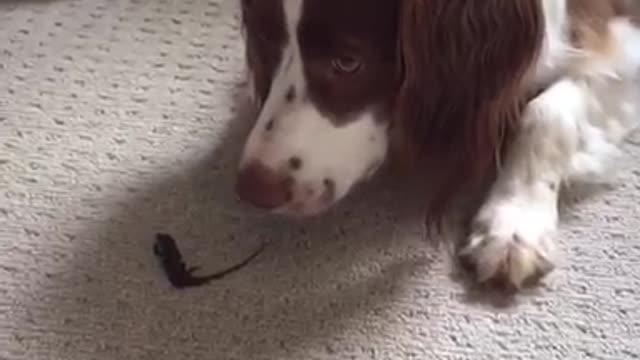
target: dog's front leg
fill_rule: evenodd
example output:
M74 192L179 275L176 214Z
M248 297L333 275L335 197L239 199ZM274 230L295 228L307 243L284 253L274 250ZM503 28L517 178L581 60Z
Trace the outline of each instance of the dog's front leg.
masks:
M588 88L567 78L556 83L530 102L523 116L520 129L514 142L511 146L497 179L472 223L472 232L460 254L464 262L471 266L479 282L495 281L517 289L528 283L539 279L553 269L556 245L554 239L558 221L558 195L561 185L569 174L572 160L578 150L580 121L586 121L588 108Z

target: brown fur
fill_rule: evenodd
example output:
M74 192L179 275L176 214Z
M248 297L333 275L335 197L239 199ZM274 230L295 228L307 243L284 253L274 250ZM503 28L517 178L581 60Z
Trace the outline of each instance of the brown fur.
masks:
M570 30L572 42L575 47L602 53L607 53L611 44L609 40L609 32L608 28L610 20L615 17L624 17L628 18L633 22L637 23L640 18L640 0L568 0L568 10L571 21Z
M242 22L246 32L246 59L249 67L252 71L254 84L257 96L263 101L267 98L271 87L271 80L281 59L281 49L289 39L284 27L284 11L281 0L242 0Z
M429 200L429 220L439 220L452 204L454 196L464 188L478 184L495 169L497 155L501 150L510 132L517 126L526 97L522 82L536 59L543 40L544 20L539 0L402 0L399 23L400 90L396 103L395 124L402 135L401 157L416 153L417 167L429 166L432 177L439 176L434 198Z
M570 31L572 44L577 48L584 49L601 53L607 53L610 44L608 37L609 32L608 29L610 19L616 15L616 7L622 6L622 1L616 0L567 0L568 11L571 19L570 24Z
M611 0L613 9L616 16L620 16L629 18L634 24L640 26L640 0Z

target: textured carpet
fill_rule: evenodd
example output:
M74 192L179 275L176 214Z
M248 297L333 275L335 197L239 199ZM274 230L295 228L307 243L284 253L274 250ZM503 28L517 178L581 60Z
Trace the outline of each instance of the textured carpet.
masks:
M401 202L392 187L372 184L322 218L295 223L263 216L237 203L230 189L234 163L247 128L244 102L237 95L242 82L242 44L239 38L236 0L33 0L0 3L0 360L232 359L638 359L640 351L640 145L627 144L628 156L617 179L604 191L592 193L564 214L560 241L565 256L544 287L506 307L494 307L466 292L444 254L425 243L420 222ZM204 272L228 265L251 252L265 238L273 243L252 265L224 280L202 288L182 291L171 290L150 249L155 231L171 232L180 242L188 262L202 265Z

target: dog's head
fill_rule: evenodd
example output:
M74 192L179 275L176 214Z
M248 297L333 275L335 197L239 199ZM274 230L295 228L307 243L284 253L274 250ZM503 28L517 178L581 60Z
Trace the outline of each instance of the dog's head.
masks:
M242 13L248 68L253 95L261 111L245 145L235 188L241 198L259 207L283 214L298 216L317 214L341 200L354 186L374 174L387 157L392 142L400 144L403 156L409 153L417 159L437 159L439 177L443 179L443 199L490 165L503 132L519 104L519 87L539 45L542 25L538 0L487 1L446 0L242 0ZM399 137L389 135L392 127L398 130Z

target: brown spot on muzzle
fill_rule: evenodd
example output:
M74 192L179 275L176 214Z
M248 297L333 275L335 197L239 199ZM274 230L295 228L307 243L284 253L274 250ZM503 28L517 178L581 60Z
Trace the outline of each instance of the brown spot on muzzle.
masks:
M263 209L274 209L285 205L291 200L293 180L291 177L273 170L258 162L254 162L241 169L237 176L235 190L240 199L257 207Z
M321 197L322 201L326 203L329 203L335 199L336 193L336 188L335 181L329 178L325 178L323 181L323 185L324 189Z

